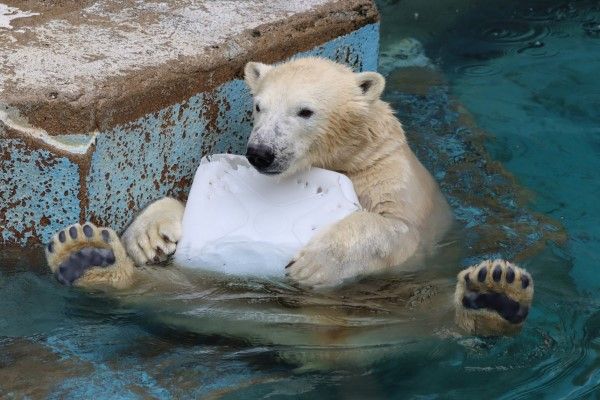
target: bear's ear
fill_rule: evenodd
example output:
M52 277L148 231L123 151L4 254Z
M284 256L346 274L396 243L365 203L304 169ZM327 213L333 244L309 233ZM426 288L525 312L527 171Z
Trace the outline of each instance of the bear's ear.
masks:
M385 78L380 74L376 72L364 72L360 73L356 73L357 84L361 90L363 95L370 101L374 101L379 99L385 87Z
M269 70L273 68L271 65L269 65L257 62L248 62L244 68L245 80L253 93L257 87L259 82Z

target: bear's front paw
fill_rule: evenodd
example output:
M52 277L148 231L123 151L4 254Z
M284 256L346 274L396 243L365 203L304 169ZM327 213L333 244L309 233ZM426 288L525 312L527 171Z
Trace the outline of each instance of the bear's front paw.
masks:
M286 266L286 276L303 286L315 288L320 288L336 286L342 283L344 278L341 274L343 254L337 254L334 249L326 244L314 245L304 248L292 262Z
M526 271L504 260L495 260L493 261L484 261L478 265L465 269L459 273L455 294L456 322L460 327L473 334L493 336L511 334L519 332L528 314L534 291L532 278Z
M157 264L166 260L168 256L174 253L176 249L177 243L181 237L181 230L184 207L182 203L172 198L164 198L153 203L144 210L133 222L127 229L123 235L122 239L128 254L132 257L137 266L141 266L149 264Z

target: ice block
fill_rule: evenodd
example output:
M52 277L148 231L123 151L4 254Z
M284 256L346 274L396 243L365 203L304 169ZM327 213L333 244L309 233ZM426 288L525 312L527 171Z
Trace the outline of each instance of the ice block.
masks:
M190 191L183 218L182 235L175 254L175 263L184 267L210 270L228 274L269 277L284 277L285 267L297 253L314 235L361 208L351 181L343 174L319 168L312 168L285 179L259 174L243 156L220 154L203 158L197 171Z

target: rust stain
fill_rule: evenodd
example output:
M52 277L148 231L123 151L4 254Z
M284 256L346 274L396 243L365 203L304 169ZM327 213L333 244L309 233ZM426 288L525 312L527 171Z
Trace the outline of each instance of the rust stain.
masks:
M86 216L89 205L88 187L86 178L89 174L91 167L92 154L94 153L96 146L94 142L88 149L84 155L77 157L77 161L71 160L78 165L79 169L79 190L78 197L80 205L80 209L79 222L83 223L87 220Z
M80 182L78 198L80 205L80 221L84 222L88 204L87 188L86 177L89 172L91 164L91 156L95 149L95 144L92 144L84 154L72 153L53 146L36 137L22 135L21 133L11 128L6 128L2 136L8 139L15 139L23 144L17 144L3 149L2 160L11 161L11 151L15 148L20 148L25 150L25 154L31 154L31 149L36 149L45 150L53 154L54 158L50 159L36 159L35 163L38 169L42 170L46 168L55 166L57 163L57 158L62 157L67 159L78 166L80 178ZM9 226L3 227L10 231L17 241L21 241L30 234L32 235L27 238L25 245L32 246L42 244L35 228L36 223L31 223L22 230L18 231L13 227ZM5 221L8 210L17 207L27 200L31 200L31 198L24 198L23 200L4 204L0 211L0 221ZM47 226L51 221L45 216L39 222L41 226ZM16 187L13 187L13 191L8 197L13 197L16 193ZM46 185L51 184L46 181Z

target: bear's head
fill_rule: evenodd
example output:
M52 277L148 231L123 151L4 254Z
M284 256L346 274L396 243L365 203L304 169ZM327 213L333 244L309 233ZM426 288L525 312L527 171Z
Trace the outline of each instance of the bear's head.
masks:
M345 158L350 157L363 146L369 135L369 122L376 118L375 109L380 109L383 103L379 99L385 85L384 77L375 72L355 73L346 66L321 58L301 58L274 66L250 61L245 68L245 79L254 97L254 125L247 147L247 159L260 173L285 176L312 165L339 170Z

